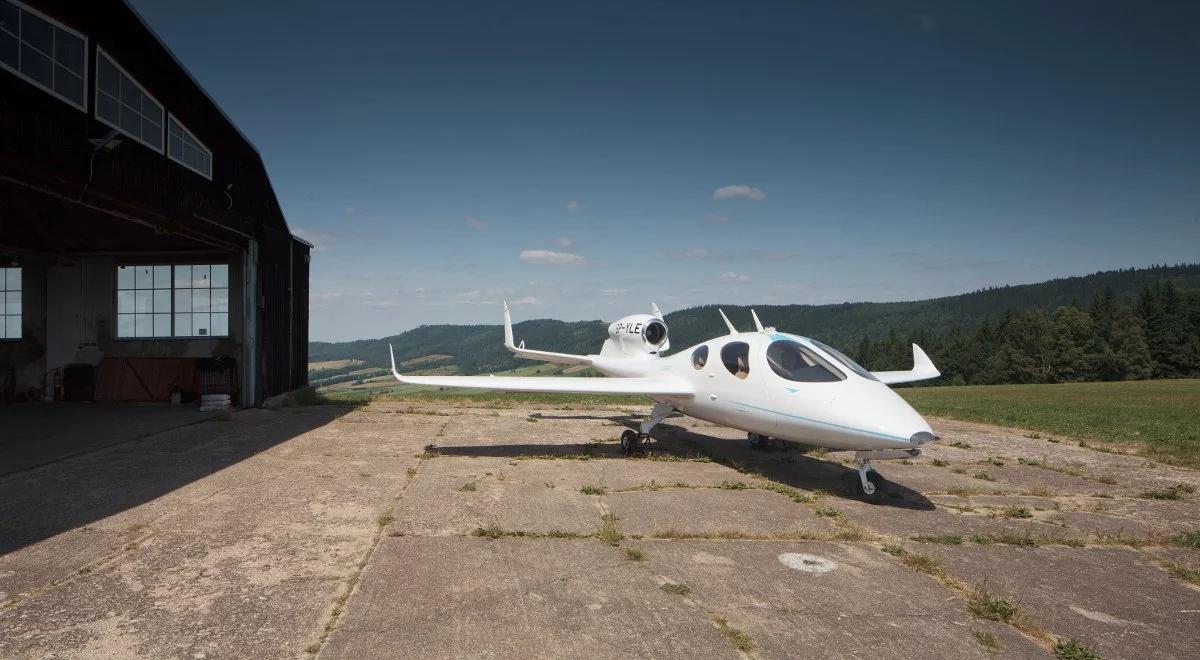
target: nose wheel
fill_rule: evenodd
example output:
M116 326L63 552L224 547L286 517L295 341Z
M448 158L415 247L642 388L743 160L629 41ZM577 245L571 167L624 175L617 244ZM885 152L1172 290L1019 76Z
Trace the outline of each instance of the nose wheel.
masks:
M878 503L882 498L885 481L874 468L869 460L858 460L858 480L856 483L856 492L861 497L872 503Z

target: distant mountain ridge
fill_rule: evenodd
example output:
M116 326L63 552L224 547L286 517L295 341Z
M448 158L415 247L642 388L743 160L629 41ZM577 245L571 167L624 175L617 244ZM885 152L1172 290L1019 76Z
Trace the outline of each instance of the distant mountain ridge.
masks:
M1085 306L1100 292L1109 287L1117 299L1130 299L1148 285L1168 280L1181 289L1200 289L1200 263L1107 271L1031 284L994 287L952 296L916 301L879 303L869 302L816 305L752 305L765 325L819 339L836 346L852 347L865 338L875 340L890 336L944 335L954 328L971 329L986 321L1001 319L1007 312L1023 312L1036 307L1049 310L1075 303ZM502 326L498 325L426 325L391 337L343 342L310 342L309 358L312 363L336 360L362 360L370 367L385 367L388 363L388 343L395 347L397 362L439 355L452 357L421 362L422 369L453 365L464 375L502 371L530 364L511 355L502 347ZM540 318L514 324L514 335L531 347L553 351L585 354L598 352L606 335L607 321L566 322ZM708 305L669 312L666 318L674 351L727 332L716 310L720 306L739 329L752 329L748 305ZM629 309L622 314L639 313L641 309Z

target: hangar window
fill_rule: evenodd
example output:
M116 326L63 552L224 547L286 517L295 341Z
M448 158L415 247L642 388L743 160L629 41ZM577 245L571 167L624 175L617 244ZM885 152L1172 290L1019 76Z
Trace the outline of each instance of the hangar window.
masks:
M228 264L189 264L185 265L123 265L117 267L117 338L222 337L229 334Z
M728 371L735 376L742 379L747 378L749 371L749 347L747 343L743 342L730 342L723 347L721 351L721 356L722 362Z
M20 267L11 267L7 268L0 268L0 340L7 339L13 340L22 338L22 272Z
M797 342L789 340L778 340L769 345L766 352L767 361L773 371L782 378L797 382L834 382L846 379L845 375L818 354Z
M163 149L163 107L102 49L97 47L95 113L98 120L128 135L147 146L161 153Z
M172 115L168 112L168 132L167 153L170 158L186 167L210 180L212 179L212 152L205 146Z
M86 111L85 93L87 69L86 64L87 38L41 13L15 0L0 0L0 66L82 111Z

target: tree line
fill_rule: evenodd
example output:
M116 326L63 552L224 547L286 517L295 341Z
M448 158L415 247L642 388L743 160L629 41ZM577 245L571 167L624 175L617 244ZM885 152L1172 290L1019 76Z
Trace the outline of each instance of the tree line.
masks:
M1146 285L1134 297L1120 298L1107 285L1085 305L1077 301L1048 311L1037 306L1027 311L1007 311L1001 319L984 321L971 328L955 326L942 335L920 330L902 338L894 329L881 341L865 337L845 348L849 354L873 371L911 369L912 359L910 344L917 343L928 353L944 376L929 385L1078 382L1200 377L1200 290L1183 290L1168 279Z

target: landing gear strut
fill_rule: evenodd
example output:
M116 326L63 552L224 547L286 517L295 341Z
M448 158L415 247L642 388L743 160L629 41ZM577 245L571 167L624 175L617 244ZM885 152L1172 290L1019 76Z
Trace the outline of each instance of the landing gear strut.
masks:
M622 451L626 456L640 453L645 453L650 442L649 432L659 423L671 415L674 411L673 405L659 402L655 404L649 417L640 424L637 432L630 429L623 432L621 438L621 445Z
M861 458L856 461L858 465L858 480L856 484L856 490L858 495L873 503L877 503L882 499L885 480L875 470L870 459Z

